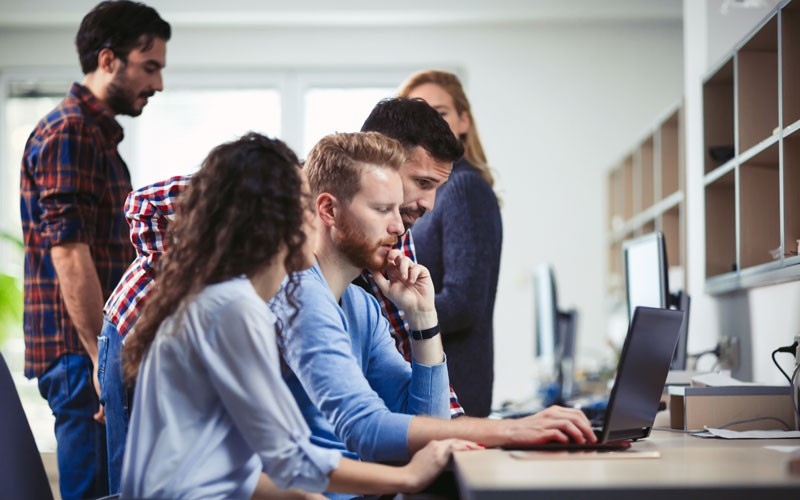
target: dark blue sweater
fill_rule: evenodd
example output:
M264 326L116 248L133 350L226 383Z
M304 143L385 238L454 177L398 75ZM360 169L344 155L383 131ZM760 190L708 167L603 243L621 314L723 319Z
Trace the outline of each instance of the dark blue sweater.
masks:
M493 190L472 165L463 159L456 162L449 180L438 189L434 209L419 220L413 227L413 232L418 261L430 270L436 293L435 303L442 330L450 380L467 415L487 416L491 408L493 381L493 313L498 279L502 242L502 224L499 206Z

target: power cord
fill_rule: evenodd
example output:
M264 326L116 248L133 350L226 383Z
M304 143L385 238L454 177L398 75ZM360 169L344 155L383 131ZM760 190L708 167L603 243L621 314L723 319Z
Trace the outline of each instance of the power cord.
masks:
M796 351L798 346L798 342L796 340L792 345L780 347L774 350L771 355L773 362L775 365L788 381L791 386L792 384L792 379L783 369L778 363L776 359L776 354L780 352L781 353L789 353L796 357ZM795 368L795 372L797 371Z
M707 355L714 355L718 360L715 365L716 367L719 363L719 360L721 351L721 347L718 342L715 347L712 349L691 354L687 356L690 359L694 359L694 366L696 367L699 361L699 359Z

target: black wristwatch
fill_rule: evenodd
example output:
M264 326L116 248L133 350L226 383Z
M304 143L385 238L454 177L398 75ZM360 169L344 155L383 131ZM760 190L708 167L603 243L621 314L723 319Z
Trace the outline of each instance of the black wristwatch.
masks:
M440 327L438 324L433 327L427 329L421 330L411 330L410 333L412 339L416 340L420 340L429 339L440 333Z

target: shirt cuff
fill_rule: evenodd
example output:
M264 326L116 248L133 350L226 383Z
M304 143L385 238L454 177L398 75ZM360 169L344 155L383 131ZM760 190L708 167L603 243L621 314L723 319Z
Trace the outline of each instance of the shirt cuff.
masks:
M382 418L380 425L380 432L375 432L375 441L373 447L373 457L362 456L363 459L370 461L383 461L404 462L410 459L408 451L408 433L411 420L414 416L405 414L386 412Z
M450 391L448 371L447 371L446 356L442 363L430 366L412 360L412 373L409 391L409 398L408 411L412 414L422 414L440 418L450 418L450 406L449 399Z
M321 448L313 444L307 439L300 438L295 441L301 451L299 456L306 457L289 466L289 470L282 471L283 478L270 476L274 483L281 489L295 488L313 492L321 492L326 490L328 486L330 473L338 467L341 459L341 454L339 450Z

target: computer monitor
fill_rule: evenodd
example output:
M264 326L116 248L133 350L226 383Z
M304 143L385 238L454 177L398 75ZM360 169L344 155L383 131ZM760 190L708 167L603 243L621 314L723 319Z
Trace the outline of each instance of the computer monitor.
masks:
M637 306L668 308L680 310L686 313L686 319L682 326L671 368L681 370L686 369L686 351L690 302L689 295L682 291L670 294L668 279L668 264L664 234L658 231L652 233L623 242L627 307L630 321Z
M627 302L629 322L632 318L634 311L637 306L668 308L669 304L669 293L667 267L667 259L664 238L662 232L656 232L623 242Z
M535 356L541 365L554 376L556 382L555 393L551 395L553 401L549 401L550 404L557 403L561 404L575 393L574 380L574 357L576 341L577 313L574 309L563 311L559 309L558 305L555 275L552 267L549 263L538 266L534 273L535 283L534 289L536 330L535 341Z

